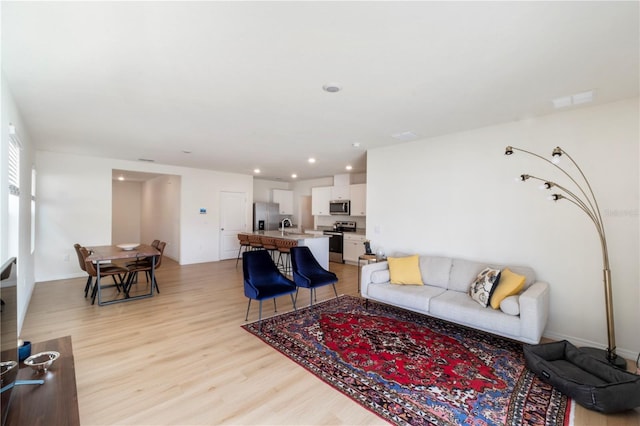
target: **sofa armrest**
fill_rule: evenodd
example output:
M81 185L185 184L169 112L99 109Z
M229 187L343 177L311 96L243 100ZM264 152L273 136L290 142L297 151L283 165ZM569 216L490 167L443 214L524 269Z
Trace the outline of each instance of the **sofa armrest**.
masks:
M533 343L539 343L541 337L545 329L549 314L549 299L550 287L548 283L542 282L535 282L522 293L519 298L520 308L521 330L521 336Z
M388 269L388 261L382 261L364 265L362 268L361 275L360 292L361 296L366 298L368 293L368 287L371 282L371 274L376 271Z

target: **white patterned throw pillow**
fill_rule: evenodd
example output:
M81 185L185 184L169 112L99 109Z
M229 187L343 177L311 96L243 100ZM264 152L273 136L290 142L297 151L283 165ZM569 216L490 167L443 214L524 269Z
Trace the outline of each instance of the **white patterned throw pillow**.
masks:
M478 274L474 282L472 282L469 291L470 297L484 307L488 306L491 296L499 281L501 271L498 269L493 269L487 267Z

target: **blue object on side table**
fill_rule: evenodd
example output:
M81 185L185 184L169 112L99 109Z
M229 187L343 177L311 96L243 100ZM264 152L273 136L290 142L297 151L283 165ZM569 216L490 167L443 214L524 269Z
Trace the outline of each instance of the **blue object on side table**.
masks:
M21 362L23 361L31 355L31 342L29 341L24 341L22 346L19 347L18 350L19 361Z

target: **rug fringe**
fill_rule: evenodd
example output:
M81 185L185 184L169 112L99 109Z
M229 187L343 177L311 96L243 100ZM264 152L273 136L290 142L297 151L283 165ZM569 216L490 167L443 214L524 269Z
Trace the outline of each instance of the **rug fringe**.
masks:
M576 403L573 399L571 399L570 406L570 413L568 421L567 426L574 426L575 419Z

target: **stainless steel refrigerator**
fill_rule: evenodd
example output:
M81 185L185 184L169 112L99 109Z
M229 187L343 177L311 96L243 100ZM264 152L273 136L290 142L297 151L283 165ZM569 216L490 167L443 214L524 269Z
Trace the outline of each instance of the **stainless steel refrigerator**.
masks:
M262 230L269 231L278 230L280 218L279 207L279 203L266 203L261 202L257 203L254 203L253 210L253 216L254 220L253 227L254 231Z

